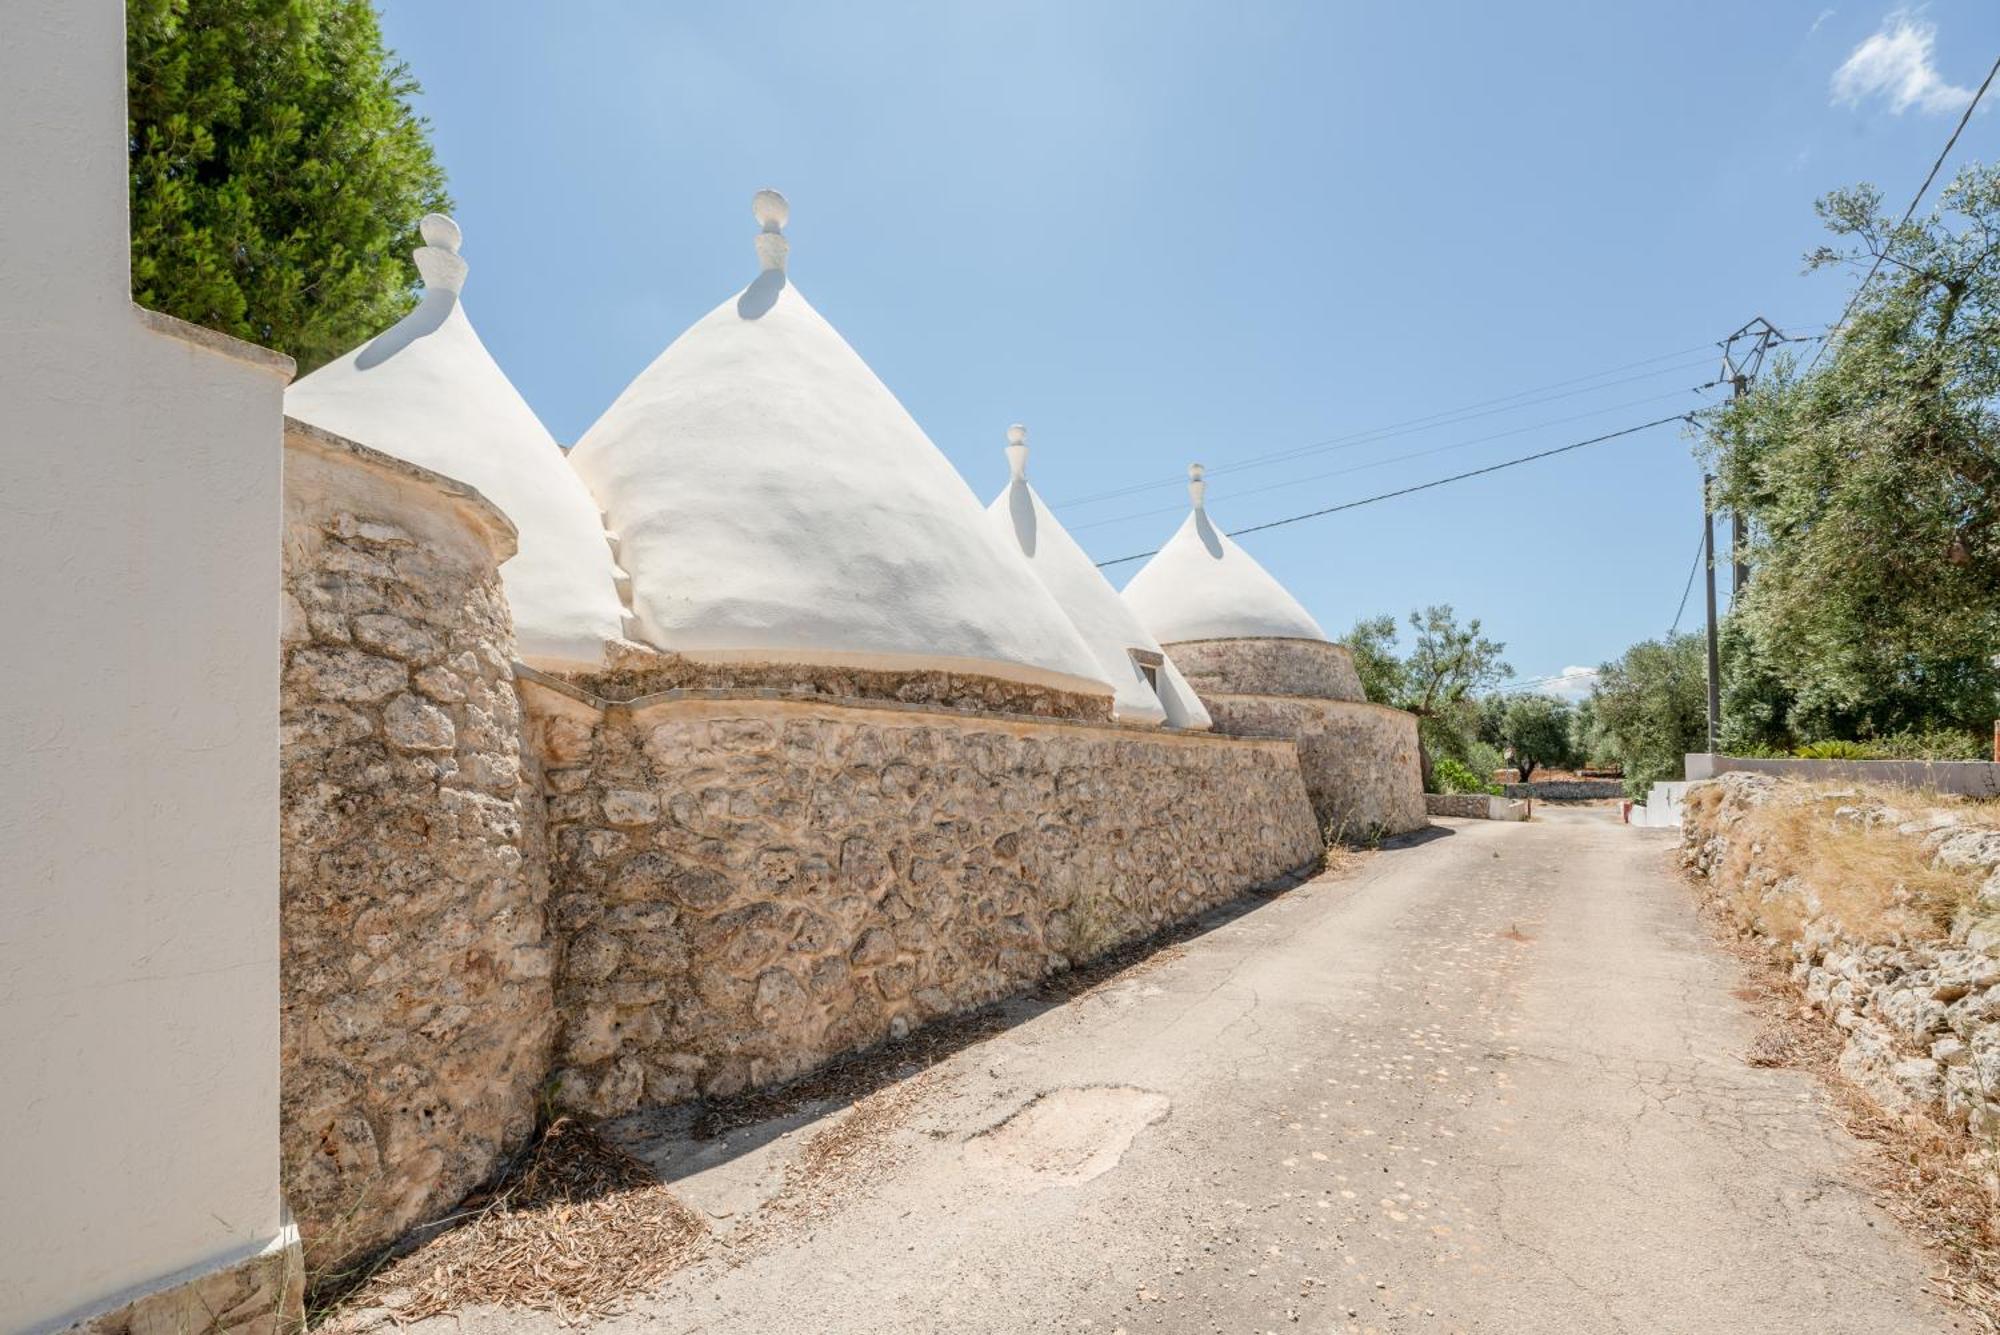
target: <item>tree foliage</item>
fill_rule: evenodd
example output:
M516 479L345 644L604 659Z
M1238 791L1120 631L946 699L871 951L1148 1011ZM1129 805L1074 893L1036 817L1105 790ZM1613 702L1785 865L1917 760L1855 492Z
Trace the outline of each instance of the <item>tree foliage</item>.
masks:
M1718 502L1749 517L1753 576L1726 628L1725 744L1781 746L1802 738L1866 738L1910 729L1949 728L1981 733L1994 718L2000 675L2000 425L2000 171L1974 165L1945 189L1937 213L1900 225L1882 213L1879 193L1867 186L1828 195L1818 210L1836 242L1809 255L1809 266L1881 264L1825 364L1813 370L1783 360L1750 391L1708 419L1704 449L1719 480Z
M1622 765L1628 795L1641 801L1654 781L1681 777L1686 754L1705 749L1707 721L1705 637L1690 633L1633 645L1615 662L1603 664L1591 698L1594 727L1605 751Z
M127 0L133 295L142 304L288 353L307 371L381 331L409 310L414 299L410 252L422 213L449 208L442 173L428 141L427 125L409 106L418 84L385 49L368 0Z
M1568 702L1551 696L1532 694L1491 698L1501 701L1497 728L1499 744L1506 749L1523 782L1530 782L1535 768L1568 766L1577 758L1572 740L1573 714Z
M1416 635L1408 657L1397 655L1398 629L1394 619L1386 615L1359 621L1346 640L1369 699L1414 713L1418 719L1425 781L1429 786L1431 765L1436 756L1452 756L1477 770L1491 756L1478 753L1479 714L1476 696L1513 673L1501 657L1505 645L1486 638L1476 617L1461 627L1450 605L1436 605L1411 613L1407 622Z

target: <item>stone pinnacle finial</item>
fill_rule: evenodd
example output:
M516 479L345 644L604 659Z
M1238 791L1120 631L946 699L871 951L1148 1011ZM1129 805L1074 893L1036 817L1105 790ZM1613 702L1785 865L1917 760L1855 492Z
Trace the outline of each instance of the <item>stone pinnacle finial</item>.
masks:
M1028 453L1027 438L1027 429L1022 424L1014 424L1008 428L1005 452L1009 461L1012 480L1016 482L1025 480L1025 470Z
M1192 506L1197 510L1203 509L1205 494L1204 467L1199 463L1192 463L1188 468L1189 484L1189 493Z
M753 214L761 229L755 243L762 269L783 271L786 267L789 245L782 231L789 219L789 205L783 195L774 189L767 188L758 190L753 197Z
M462 239L461 229L449 216L439 213L429 213L420 220L420 233L426 244L412 254L427 289L441 290L455 295L461 292L468 270L467 262L458 254Z

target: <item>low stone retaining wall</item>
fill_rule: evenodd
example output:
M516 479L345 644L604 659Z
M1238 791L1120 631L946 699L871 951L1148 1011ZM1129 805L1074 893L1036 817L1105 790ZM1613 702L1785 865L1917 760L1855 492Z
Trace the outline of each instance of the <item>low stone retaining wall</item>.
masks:
M1574 801L1624 798L1625 792L1622 780L1612 779L1591 780L1557 780L1501 784L1503 794L1509 798L1548 801Z
M1445 816L1470 819L1486 819L1524 821L1529 817L1526 803L1488 794L1443 794L1425 793L1424 800L1427 812L1433 816Z
M1850 930L1755 837L1755 816L1767 804L1813 800L1810 790L1760 775L1732 774L1691 788L1682 807L1683 861L1719 900L1746 891L1765 904L1778 901L1804 921L1797 941L1766 943L1792 958L1792 975L1814 1007L1847 1034L1840 1060L1842 1070L1888 1108L1922 1108L1985 1137L2000 1132L2000 829L1969 823L1967 812L1924 808L1915 792L1906 808L1864 795L1842 796L1827 821L1910 841L1933 864L1985 877L1983 887L1946 933L1925 940L1868 941Z
M512 678L513 630L496 571L515 546L512 525L471 488L297 423L288 423L285 454L284 661L281 690L281 1144L283 1183L316 1275L386 1243L456 1204L532 1131L553 1028L538 792L520 764L520 713Z
M1409 832L1428 824L1419 770L1417 722L1412 714L1371 703L1274 696L1202 693L1217 731L1234 735L1290 737L1295 741L1302 773L1322 828L1337 838L1354 841Z
M556 997L561 1017L559 1098L596 1116L776 1082L930 1020L1011 994L1051 971L1317 863L1323 847L1291 744L870 704L779 698L775 692L680 692L618 705L592 699L553 678L524 674L532 743L545 768L558 897L552 915L563 944Z

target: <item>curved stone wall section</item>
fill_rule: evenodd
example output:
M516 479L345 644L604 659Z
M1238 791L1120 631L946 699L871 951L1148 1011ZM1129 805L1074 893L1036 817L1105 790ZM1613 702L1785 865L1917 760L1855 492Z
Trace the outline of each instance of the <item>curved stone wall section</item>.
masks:
M470 488L289 420L286 435L281 780L281 1141L284 1188L317 1271L368 1251L452 1207L531 1132L552 1036L551 951L545 939L546 863L539 844L539 798L520 760L520 712L512 681L513 633L497 570L513 549L512 526Z
M532 740L545 765L550 835L560 887L552 918L565 946L558 979L560 1098L596 1115L772 1083L925 1022L1011 994L1049 972L1316 863L1322 847L1291 744L952 714L942 710L749 699L681 699L600 709L534 679L523 683Z
M1205 700L1211 693L1227 694L1293 696L1358 702L1366 699L1347 647L1329 642L1279 637L1182 641L1164 645L1166 653Z
M1304 781L1322 828L1333 838L1352 842L1419 829L1428 823L1419 767L1416 716L1372 703L1264 696L1204 695L1217 729L1234 734L1290 737L1295 741Z

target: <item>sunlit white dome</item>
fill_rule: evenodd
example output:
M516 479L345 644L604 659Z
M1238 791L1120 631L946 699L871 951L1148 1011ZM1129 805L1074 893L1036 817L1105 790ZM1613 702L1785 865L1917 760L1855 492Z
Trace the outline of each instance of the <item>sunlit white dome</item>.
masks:
M294 418L471 485L499 507L518 529L518 551L500 570L523 662L546 668L594 668L604 663L606 643L623 639L624 608L616 586L620 573L611 557L596 504L552 437L490 355L466 315L459 297L468 267L458 253L460 234L452 219L433 213L421 223L426 245L414 254L426 288L417 309L383 334L292 384L285 393L285 411Z
M571 456L619 536L620 561L631 574L635 634L662 649L705 660L797 662L879 669L963 671L1099 696L1111 694L1092 653L1020 555L987 520L962 478L892 394L787 278L783 197L766 190L755 201L762 272L750 286L702 318L635 379L578 443Z
M1294 638L1324 640L1328 638L1317 622L1267 570L1211 522L1205 510L1201 465L1190 467L1191 512L1176 533L1129 582L1122 595L1142 624L1163 644L1223 638Z
M1018 425L1009 429L1007 451L1012 477L987 511L1004 537L1018 548L1094 653L1101 671L1114 685L1113 716L1126 722L1164 723L1176 728L1205 729L1211 726L1208 712L1153 636L1149 634L1094 563L1050 511L1026 478L1026 430Z

